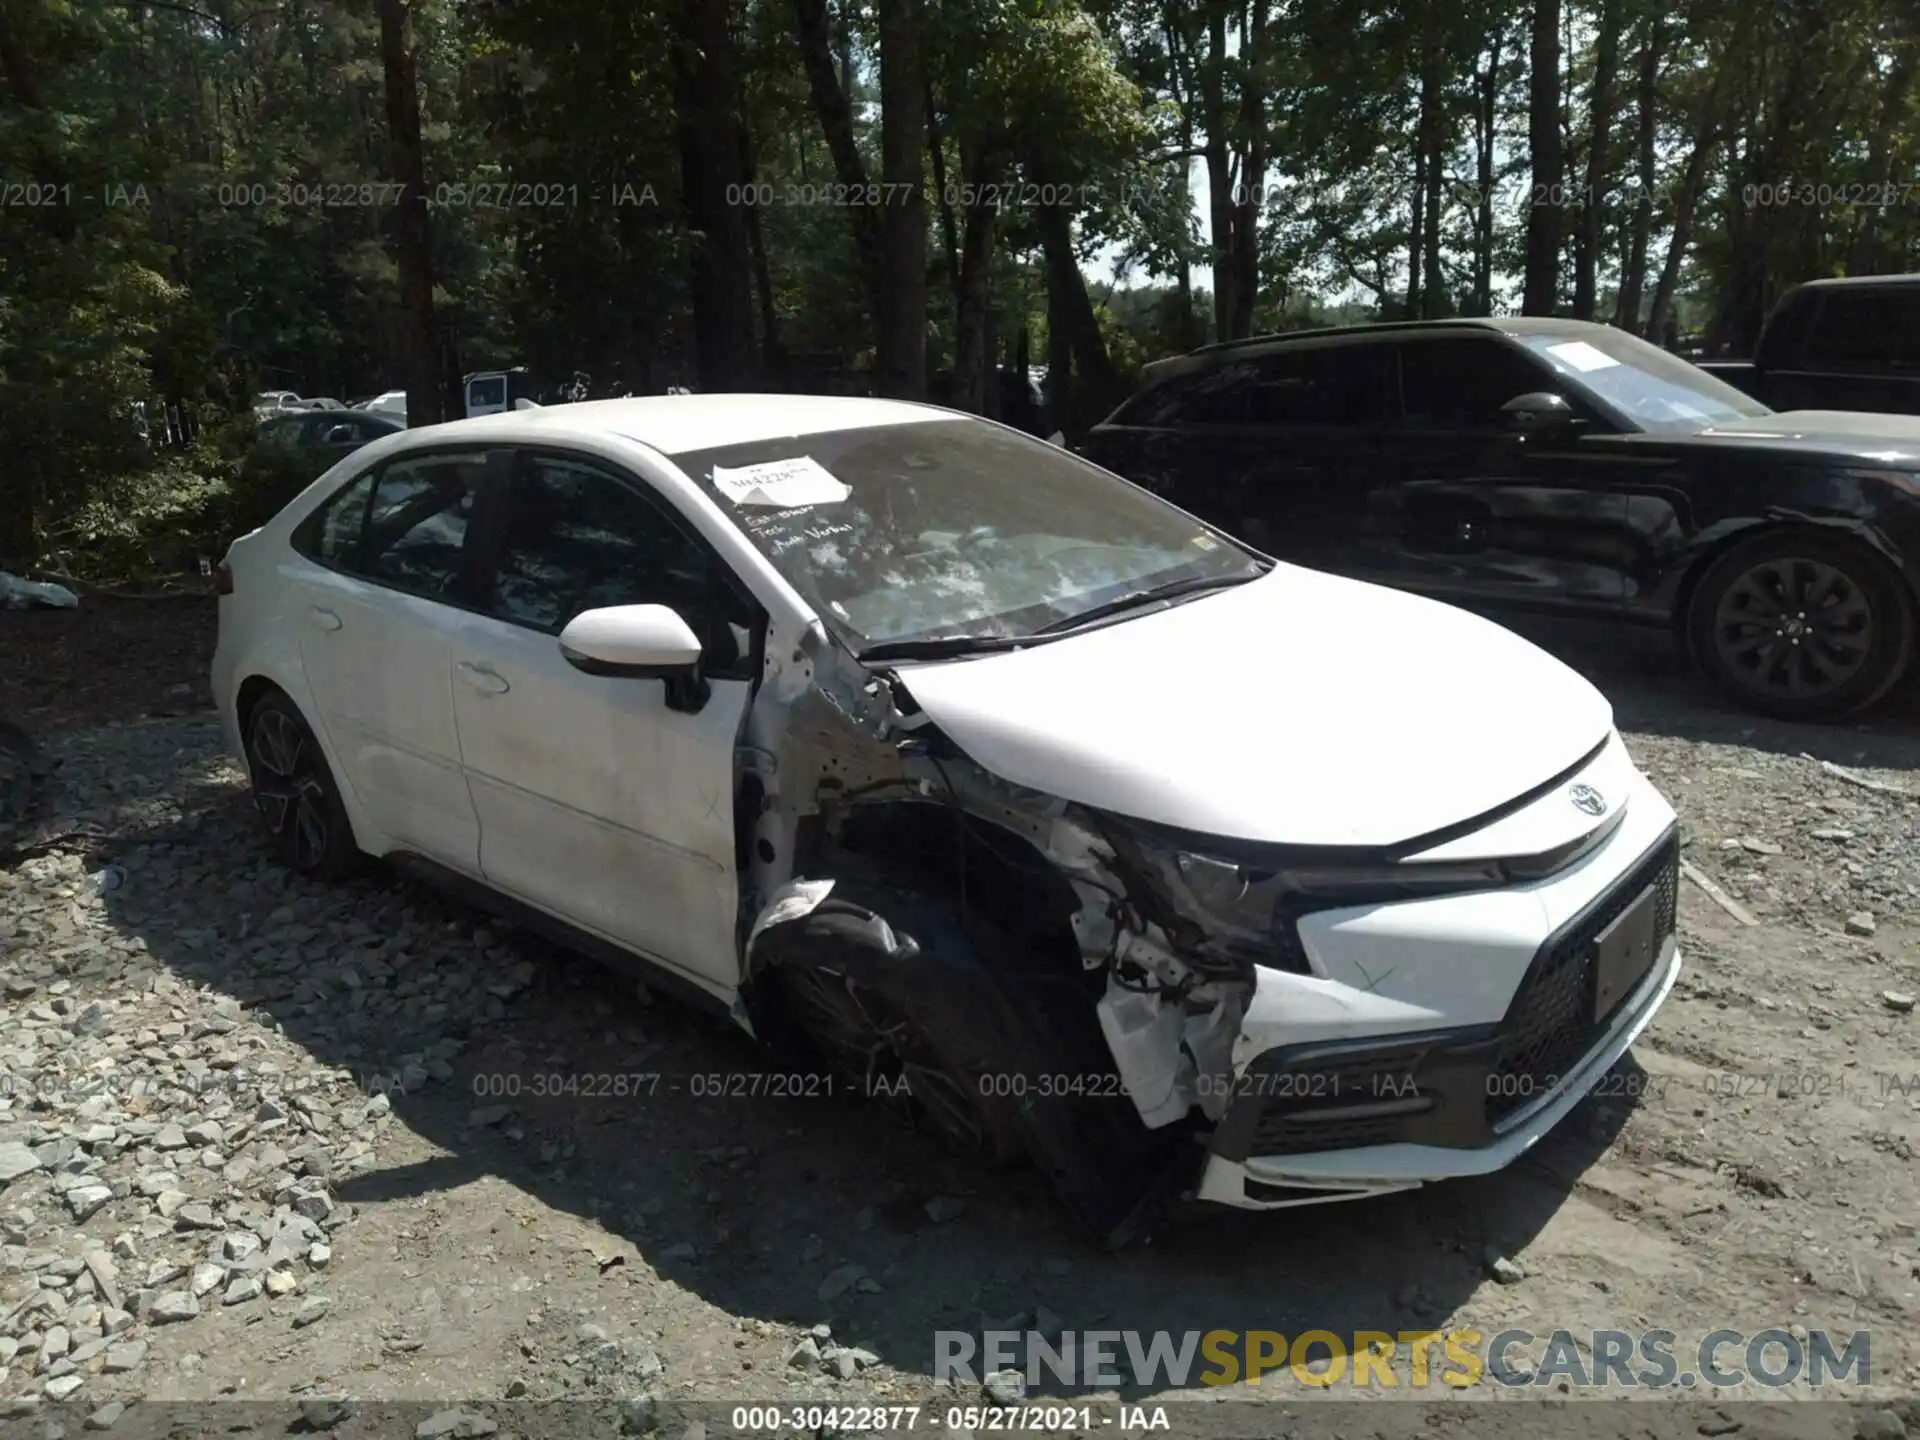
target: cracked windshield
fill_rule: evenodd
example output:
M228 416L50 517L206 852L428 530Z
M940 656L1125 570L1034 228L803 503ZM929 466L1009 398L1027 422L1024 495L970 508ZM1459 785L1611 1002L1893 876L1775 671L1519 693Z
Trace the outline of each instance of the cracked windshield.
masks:
M954 637L1017 637L1069 626L1081 615L1139 589L1253 578L1260 571L1254 556L1185 514L1052 446L974 423L944 420L818 434L677 455L676 463L706 488L802 595L857 648L887 642Z

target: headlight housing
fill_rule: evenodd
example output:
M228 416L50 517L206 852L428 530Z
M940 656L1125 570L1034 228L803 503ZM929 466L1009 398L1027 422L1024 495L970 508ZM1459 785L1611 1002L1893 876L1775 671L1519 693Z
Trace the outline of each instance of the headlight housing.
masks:
M1308 912L1497 888L1511 879L1501 860L1423 863L1355 859L1351 864L1324 857L1303 857L1295 863L1272 863L1207 853L1126 826L1112 834L1116 853L1140 884L1136 900L1145 918L1159 925L1184 959L1204 970L1246 973L1253 963L1304 972L1309 968L1295 928L1299 918Z

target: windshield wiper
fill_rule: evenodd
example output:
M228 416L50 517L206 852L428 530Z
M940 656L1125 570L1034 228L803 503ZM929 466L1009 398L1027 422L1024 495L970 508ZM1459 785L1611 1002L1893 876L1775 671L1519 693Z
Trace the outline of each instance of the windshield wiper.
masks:
M916 659L934 660L959 657L964 655L1007 650L1031 643L1031 637L999 635L966 635L962 634L878 642L857 652L856 658L863 662Z
M1192 577L1132 591L1077 614L1052 622L1024 635L951 635L878 642L856 653L861 662L916 659L935 660L1015 649L1056 639L1080 627L1146 605L1215 589L1228 588L1256 579L1266 571L1264 567L1248 573L1225 576Z
M1070 630L1149 604L1215 589L1229 588L1258 579L1262 571L1234 575L1191 577L1129 592L1074 615L1042 626L1033 634L1051 635Z

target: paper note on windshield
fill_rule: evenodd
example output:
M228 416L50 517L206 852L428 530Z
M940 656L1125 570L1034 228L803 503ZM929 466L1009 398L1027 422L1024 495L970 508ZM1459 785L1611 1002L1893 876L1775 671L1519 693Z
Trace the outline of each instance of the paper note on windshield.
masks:
M722 496L735 505L787 509L844 502L852 489L809 456L805 456L732 468L715 467L712 472L713 483Z
M1617 366L1620 362L1584 340L1555 344L1547 347L1550 354L1567 365L1581 372L1589 372Z

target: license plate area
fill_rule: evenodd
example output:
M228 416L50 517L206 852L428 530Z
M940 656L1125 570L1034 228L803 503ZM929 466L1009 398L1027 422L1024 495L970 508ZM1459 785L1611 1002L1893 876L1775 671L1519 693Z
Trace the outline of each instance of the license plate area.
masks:
M1592 1015L1596 1024L1604 1021L1645 976L1653 964L1661 938L1657 930L1659 909L1657 886L1649 885L1626 909L1597 935L1593 943L1594 990Z

